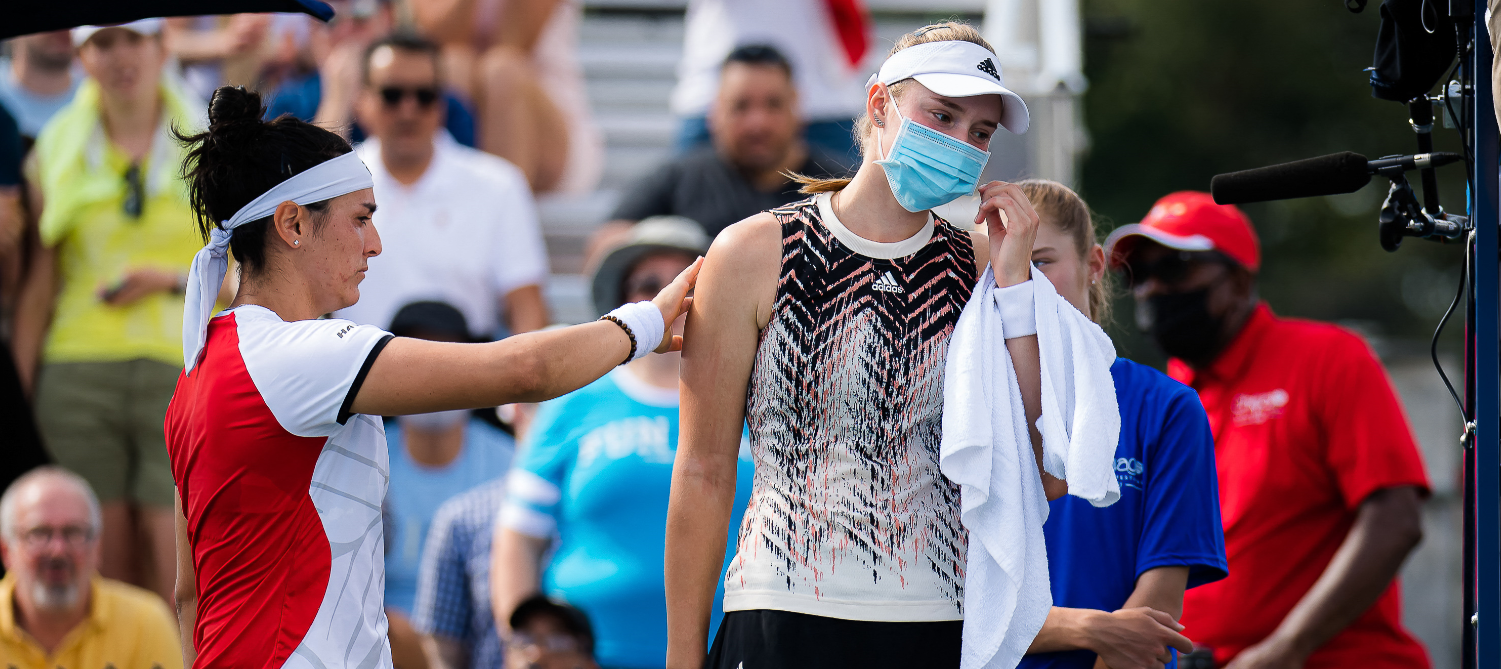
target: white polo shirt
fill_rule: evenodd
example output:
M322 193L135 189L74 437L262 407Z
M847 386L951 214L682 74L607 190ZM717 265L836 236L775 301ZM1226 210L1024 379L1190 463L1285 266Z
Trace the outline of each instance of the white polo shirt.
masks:
M546 251L532 195L522 172L504 159L456 144L446 133L438 133L433 159L425 175L408 187L392 178L381 158L379 141L371 138L355 149L371 170L378 209L373 219L382 241L383 253L370 260L358 303L335 314L341 318L386 329L399 308L416 301L435 300L451 304L463 313L473 334L488 337L497 330L505 294L519 287L543 283L549 271Z

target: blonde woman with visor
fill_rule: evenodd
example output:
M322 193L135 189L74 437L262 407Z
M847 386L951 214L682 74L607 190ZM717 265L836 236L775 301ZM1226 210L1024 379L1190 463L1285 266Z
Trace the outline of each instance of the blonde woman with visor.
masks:
M959 667L968 536L960 518L960 487L940 473L946 350L976 283L991 264L996 291L1031 291L1031 253L1040 218L1018 186L997 181L979 186L980 212L962 227L933 216L930 209L975 191L993 132L1025 132L1028 114L1019 97L1002 86L994 50L968 25L945 22L903 36L868 89L865 114L856 125L865 160L852 179L805 181L806 200L748 218L719 234L707 257L686 330L682 386L682 427L667 527L668 667ZM705 664L708 622L734 491L736 453L743 422L749 423L756 479L725 583L724 618ZM1005 338L1029 426L1041 415L1041 365L1038 336ZM1065 482L1040 473L1048 499L1065 494ZM1042 438L1033 430L1030 445L1040 464ZM983 222L989 235L968 230Z

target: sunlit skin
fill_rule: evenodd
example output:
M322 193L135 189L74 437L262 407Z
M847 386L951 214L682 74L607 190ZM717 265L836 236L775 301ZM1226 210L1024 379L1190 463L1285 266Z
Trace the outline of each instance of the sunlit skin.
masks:
M273 215L273 225L266 249L266 268L244 278L232 306L255 304L269 307L268 300L277 303L275 310L284 321L312 319L354 304L359 300L359 286L368 268L368 260L381 253L381 240L371 219L377 207L372 189L363 189L328 200L328 209L322 214L291 202L282 202ZM262 278L281 273L297 275L303 280L290 284L282 280L274 287Z

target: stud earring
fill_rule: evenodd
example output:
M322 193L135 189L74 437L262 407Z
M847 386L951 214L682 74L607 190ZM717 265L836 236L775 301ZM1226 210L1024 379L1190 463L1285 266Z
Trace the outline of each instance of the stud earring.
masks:
M882 119L878 117L874 119L874 122L877 127L884 127L884 123Z
M300 240L294 240L294 246L296 246L300 245Z

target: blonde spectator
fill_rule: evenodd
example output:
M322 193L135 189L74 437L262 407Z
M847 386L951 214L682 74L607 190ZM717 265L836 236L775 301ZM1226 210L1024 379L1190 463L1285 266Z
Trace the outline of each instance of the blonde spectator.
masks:
M521 169L534 192L581 192L593 189L602 168L603 142L589 115L589 106L580 67L575 60L577 26L581 12L579 0L411 0L412 15L422 33L443 45L444 66L451 84L469 98L477 109L478 147L507 159Z
M87 78L72 102L53 117L38 139L27 172L33 203L40 203L40 220L17 310L13 348L23 386L34 389L35 408L42 435L54 460L86 478L102 500L101 571L107 577L149 586L166 596L174 582L173 485L161 425L182 364L182 287L187 268L200 243L179 174L184 151L168 136L171 126L194 127L203 107L160 76L167 54L160 37L161 19L150 19L113 27L75 28L73 36Z
M57 467L42 467L16 480L0 498L0 552L8 573L0 582L0 656L11 669L52 669L56 667L114 667L118 669L182 669L183 663L175 625L166 604L148 591L98 576L100 505L84 479Z

